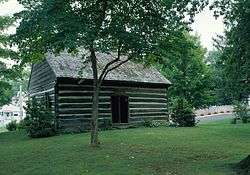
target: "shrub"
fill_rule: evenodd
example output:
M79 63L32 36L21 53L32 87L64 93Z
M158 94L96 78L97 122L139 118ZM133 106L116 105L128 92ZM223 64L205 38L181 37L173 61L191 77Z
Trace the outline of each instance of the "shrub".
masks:
M233 118L231 121L231 124L236 124L237 122L237 118Z
M152 123L152 120L144 120L143 125L145 127L151 127Z
M157 127L165 125L166 126L167 125L166 122L162 121L149 120L145 120L143 124L144 127L152 127L150 128L155 127Z
M178 127L177 124L171 121L170 121L168 126L171 127Z
M235 102L234 103L234 113L235 117L241 119L243 123L247 123L249 118L248 113L247 105L243 102L237 101Z
M160 127L161 126L161 122L157 121L154 121L153 119L151 126L152 127Z
M9 131L16 131L18 126L17 121L15 120L13 121L12 121L6 125L6 129Z
M22 120L18 123L17 128L18 130L22 130L25 129L25 120Z
M37 101L35 98L30 100L29 99L26 110L27 114L26 118L24 120L25 128L29 136L33 138L47 137L55 135L55 119L53 114L52 113L50 108L48 108L46 103L42 101Z
M171 111L171 120L179 126L182 127L192 127L196 125L195 118L195 114L193 112L192 108L185 99L183 99L177 98L173 103L173 105Z
M242 123L248 123L248 117L243 117L242 119Z

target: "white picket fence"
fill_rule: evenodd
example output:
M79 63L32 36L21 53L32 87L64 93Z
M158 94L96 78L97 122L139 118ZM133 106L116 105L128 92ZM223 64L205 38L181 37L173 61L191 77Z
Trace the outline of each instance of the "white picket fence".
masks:
M196 110L195 112L196 116L203 116L210 115L219 114L228 113L232 113L233 111L233 106L229 105L226 105L222 106L212 106L208 108Z

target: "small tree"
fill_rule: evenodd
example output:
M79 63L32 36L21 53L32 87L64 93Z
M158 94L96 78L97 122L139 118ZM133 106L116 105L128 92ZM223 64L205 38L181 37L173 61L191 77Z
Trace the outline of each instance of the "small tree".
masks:
M191 107L185 99L181 98L176 98L178 99L172 100L174 101L172 107L171 113L171 117L172 121L178 125L178 126L183 127L191 127L195 126L196 122L195 121L195 115Z
M88 0L84 1L76 0L18 0L25 8L25 10L16 15L21 21L13 40L19 47L20 53L24 61L32 61L43 58L43 55L48 52L59 53L65 50L71 53L78 53L82 57L84 61L90 61L92 66L93 80L93 95L91 131L91 145L96 147L99 143L98 136L98 108L100 88L103 81L109 72L124 64L130 60L144 58L155 46L158 40L165 35L169 35L169 31L177 30L182 27L186 16L193 18L196 12L200 10L200 7L207 5L207 0L191 0L183 1L161 0L124 0L120 1L106 0ZM112 55L114 59L105 65L101 70L97 69L97 52L104 52ZM79 52L80 48L84 48L88 54ZM126 54L126 57L121 56Z
M234 104L234 114L237 120L237 118L240 118L241 119L243 123L247 123L249 118L248 113L248 111L246 103L239 101L235 101Z
M27 115L25 119L24 120L25 128L29 136L33 138L47 137L55 135L55 119L53 114L49 108L48 109L47 104L42 101L43 100L39 101L34 98L30 100L29 99L26 110Z

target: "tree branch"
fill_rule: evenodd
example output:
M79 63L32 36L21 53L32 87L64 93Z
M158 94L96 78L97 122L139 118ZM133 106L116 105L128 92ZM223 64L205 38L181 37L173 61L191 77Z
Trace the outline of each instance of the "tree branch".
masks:
M90 53L91 65L93 73L93 77L94 85L97 86L98 86L98 76L97 63L97 59L95 53L95 51L92 44L90 48Z
M107 70L108 70L110 66L111 66L119 61L120 61L121 51L121 44L119 40L118 45L118 53L117 58L116 58L105 65L104 69L103 69L101 74L99 78L99 83L100 85L102 80L103 80Z
M103 78L103 77L110 66L119 61L120 58L118 56L117 58L111 61L105 65L104 69L103 69L101 74L99 78L99 82L101 78L102 80Z
M115 69L116 69L127 62L133 58L131 57L127 58L126 60L122 61L118 64L108 69L104 74L102 78L103 79L99 79L99 83L101 86L102 81L105 79L109 72L110 72Z

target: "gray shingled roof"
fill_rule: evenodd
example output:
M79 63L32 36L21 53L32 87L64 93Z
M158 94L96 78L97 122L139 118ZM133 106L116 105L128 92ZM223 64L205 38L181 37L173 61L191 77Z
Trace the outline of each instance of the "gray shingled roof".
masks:
M146 67L141 64L136 63L129 61L118 68L110 72L104 80L113 80L126 81L139 82L158 83L167 84L171 84L169 80L168 80L162 75L161 75L159 71L152 67ZM73 56L67 53L63 53L57 56L50 54L47 56L47 60L54 72L57 77L81 78L89 79L93 79L92 71L90 62L85 63L79 56ZM98 65L98 70L102 70L104 66L114 58L109 54L97 53Z

